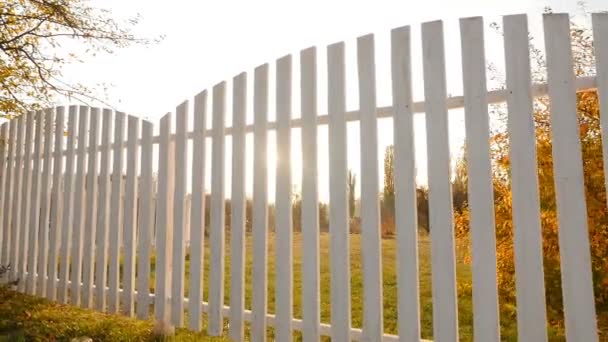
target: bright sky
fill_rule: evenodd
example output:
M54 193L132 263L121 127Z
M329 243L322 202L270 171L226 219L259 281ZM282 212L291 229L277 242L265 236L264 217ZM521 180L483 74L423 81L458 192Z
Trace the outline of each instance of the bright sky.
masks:
M140 12L142 20L135 30L136 34L151 37L163 34L166 38L159 44L148 47L134 47L118 51L113 55L92 58L66 69L65 77L88 84L106 82L114 85L108 90L109 102L122 111L147 118L154 122L185 99L191 99L195 94L243 71L248 72L249 122L251 122L253 68L264 63L270 63L270 119L274 120L274 60L287 54L293 54L294 115L299 117L299 50L311 46L317 46L318 60L319 113L327 113L325 47L332 42L345 41L347 58L347 110L358 108L355 37L369 33L376 33L377 94L379 106L391 105L389 29L405 25L412 25L413 42L414 94L416 100L423 100L419 24L424 21L444 19L447 62L448 94L458 95L462 94L458 17L484 16L488 26L492 21L501 22L500 14L530 13L530 26L534 35L542 39L540 15L546 5L557 11L576 12L576 0L441 0L403 1L309 0L300 2L281 0L164 1L154 0L92 0L93 4L112 10L116 17L128 17ZM416 154L419 183L426 184L426 164L424 115L417 115L415 119ZM319 187L321 200L326 201L328 197L327 152L327 129L322 126L319 131ZM463 111L450 112L450 141L453 154L459 153L464 137ZM497 65L499 71L503 69L503 44L500 36L487 29L486 54L488 61ZM358 124L350 124L348 132L348 164L357 174L359 169ZM301 177L300 138L299 130L293 130L293 181L298 184ZM380 158L386 146L393 142L391 120L381 120L378 125ZM274 198L274 149L271 145L269 172L270 199ZM606 0L587 0L589 11L608 9L608 4L600 5ZM251 192L252 143L248 143L248 186ZM231 98L227 96L227 124L231 124ZM230 172L230 140L228 140L226 171ZM490 82L489 87L498 87L497 83Z

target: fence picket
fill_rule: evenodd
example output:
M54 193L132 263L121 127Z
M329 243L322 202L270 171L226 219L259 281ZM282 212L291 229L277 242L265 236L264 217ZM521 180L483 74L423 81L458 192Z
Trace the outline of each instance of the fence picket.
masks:
M122 312L129 316L133 316L135 312L134 299L135 282L136 246L137 243L136 236L137 231L136 226L137 215L138 167L139 162L138 158L140 121L138 117L128 116L128 124L126 160L127 167L126 174L123 231L124 244L123 245L124 252L123 273L123 303ZM183 298L183 293L182 296L177 298Z
M225 104L226 100L225 91L225 81L213 87L212 154L211 177L210 233L210 246L209 305L208 311L209 319L208 334L212 336L218 336L222 334L223 324L221 311L223 307L224 291L224 240L225 214L224 210L225 206L224 172L225 168L225 137L224 133L225 121Z
M4 208L4 204L8 199L8 192L6 191L7 181L7 177L10 172L11 167L9 154L7 153L8 147L10 144L8 127L9 129L9 122L6 122L1 125L0 132L0 224L2 224L2 228L0 232L0 238L2 241L0 244L1 248L0 255L0 264L5 265L4 253L8 247L8 240L10 239L9 230L4 223L4 216L6 216L6 211L1 209Z
M246 113L246 93L247 77L244 72L233 78L233 114L232 125L233 129L232 142L232 179L230 239L230 268L231 272L230 295L230 316L229 335L232 340L240 341L244 339L244 317L245 302L244 298L245 278L245 225L246 221L245 176L245 159L246 139L245 135Z
M395 221L397 234L398 252L397 266L398 302L398 329L400 337L403 341L418 342L420 338L420 325L418 277L418 228L416 194L416 175L413 114L412 107L411 35L409 26L392 30L392 85L394 116L393 120L395 192Z
M43 153L44 157L42 169L41 181L40 190L41 188L40 207L40 223L38 237L40 244L38 255L38 273L36 289L36 294L40 297L46 297L47 293L47 284L48 262L50 232L51 186L52 151L53 143L53 136L55 121L55 113L54 109L46 109L44 117L44 149Z
M254 72L254 152L252 232L253 248L253 262L252 307L251 338L252 342L262 342L266 340L267 287L267 266L268 206L267 186L268 182L267 167L267 129L268 107L268 65L264 64L256 68Z
M507 100L508 110L508 131L510 138L510 157L511 169L515 258L518 338L523 341L547 341L545 298L543 272L539 198L536 151L535 146L536 141L533 117L529 48L527 20L525 15L504 16L504 45L511 47L505 50L506 79L508 92Z
M17 275L21 279L17 285L17 290L21 292L25 292L27 283L29 282L29 276L26 276L27 265L29 249L29 239L30 225L29 218L31 202L32 176L32 150L34 130L36 123L36 112L27 112L26 122L24 148L24 153L21 161L23 170L22 175L23 179L21 189L22 193L20 210L19 215L20 219L18 227L20 227L19 240L19 246L18 271Z
M168 113L161 118L160 126L159 160L158 201L157 205L156 240L156 271L155 304L154 308L156 320L165 325L170 324L170 313L169 302L171 290L172 258L173 222L173 193L172 191L174 183L174 145L170 138L171 132L171 113Z
M139 195L139 216L137 221L138 225L137 258L137 317L140 319L148 319L149 315L149 310L150 272L151 242L154 223L153 196L154 188L152 171L153 169L153 146L152 142L153 128L152 123L142 120L141 168L141 174L138 187Z
M574 80L572 49L570 39L570 17L566 14L545 14L544 21L545 43L547 54L548 87L551 109L552 147L555 186L559 227L559 239L566 336L569 341L597 341L598 339L589 245L586 201L579 127L577 116L572 114L577 112L577 101Z
M15 162L16 158L15 153L17 149L16 145L17 119L12 119L9 124L7 160L6 175L4 178L4 196L2 220L3 226L2 255L2 265L10 265L14 266L11 261L15 244L16 238L11 226L12 220L12 206L14 203L13 199L16 191L14 191L15 187L14 183L16 166Z
M187 163L186 159L188 146L186 136L188 117L188 102L186 101L177 107L176 112L175 164L175 182L173 202L174 209L173 236L173 263L172 284L172 298L184 298L185 253L186 199L186 193ZM177 327L183 326L183 301L175 299L172 303L172 322Z
M107 300L108 304L108 312L113 313L118 312L120 299L119 295L120 281L119 267L120 257L120 249L122 245L122 239L121 229L122 225L123 205L122 206L124 192L123 185L124 152L125 120L126 114L119 112L115 112L114 119L114 134L113 138L114 142L111 182L110 204L109 249L109 260L108 283L109 291Z
M40 198L41 164L42 152L44 148L43 132L44 119L45 117L43 111L37 111L35 115L34 150L32 157L33 161L31 193L26 193L31 196L30 201L29 223L30 227L29 235L27 243L29 247L29 251L27 255L27 267L28 275L26 281L26 293L32 295L36 294L37 270L37 258L39 250L39 238L38 234L40 221Z
M10 271L12 279L17 280L18 278L18 272L20 251L21 215L21 199L23 195L22 185L23 181L23 157L24 151L23 147L24 143L25 124L26 124L27 115L21 115L17 120L17 135L15 149L15 181L14 188L15 196L13 197L12 210L12 227L12 254L9 262L12 267Z
M488 105L485 97L487 92L486 83L484 42L483 29L483 18L478 18L461 19L460 23L462 50L462 63L465 103L465 125L467 141L466 155L468 175L468 198L470 207L472 244L473 298L474 326L476 338L485 341L500 341L499 325L496 262L496 245L493 201L494 197L490 156Z
M275 200L276 206L275 251L275 272L276 276L275 283L275 339L282 341L292 341L293 294L292 281L293 283L292 223L291 140L291 101L292 71L291 54L280 59L276 63L276 118L277 122L276 139L277 168L276 173L276 193Z
M86 205L85 204L85 171L87 151L88 126L89 108L84 106L80 106L79 111L79 126L77 156L75 186L74 209L73 228L71 275L71 290L70 297L72 305L80 306L81 298L81 286L83 242L84 225Z
M454 237L450 175L450 156L448 136L448 114L445 100L447 96L446 85L443 28L442 21L424 23L422 27L424 90L425 97L428 161L429 213L431 238L433 314L433 337L438 340L458 340L458 328L455 265Z
M600 113L608 113L608 24L608 13L594 13L592 17L594 52L596 60L596 80L600 109ZM605 185L608 190L608 115L601 115L600 119L602 131L602 150L605 179Z
M91 108L89 120L89 141L87 150L88 162L86 177L86 195L85 222L83 236L83 255L82 270L83 268L82 306L86 308L93 308L93 303L94 259L97 213L97 196L99 176L98 170L99 166L98 158L99 140L99 122L101 119L101 114L99 108Z
M63 207L61 237L61 247L60 268L58 290L58 298L60 303L66 304L68 300L68 280L70 268L70 250L72 238L73 198L73 191L74 165L76 142L78 115L78 106L69 106L68 128L67 135L68 135L66 148L67 152L63 189Z
M96 266L95 271L95 301L97 310L102 311L106 310L107 297L106 294L107 274L108 254L108 237L110 229L110 199L111 195L110 190L110 161L112 125L112 111L108 109L104 109L101 135L100 158L99 186L98 199L98 210L97 210L95 262Z
M338 342L350 340L351 319L350 290L350 241L348 220L349 216L347 202L347 155L346 151L347 135L345 115L346 98L345 85L344 42L328 45L327 52L328 74L329 150L329 161L330 213L329 218L331 261L330 269L331 273L331 339Z
M57 107L56 112L54 134L54 140L53 177L51 195L52 208L50 216L50 230L48 274L47 293L48 300L56 300L57 296L57 287L58 283L57 276L59 270L58 259L60 252L60 243L63 243L62 226L63 228L63 207L64 193L62 193L63 185L64 164L63 159L64 135L64 121L65 107ZM70 169L66 167L66 173Z
M360 121L361 175L361 205L362 255L364 279L364 308L363 333L365 339L374 340L381 340L383 333L383 320L382 309L383 305L381 244L380 227L379 192L377 119L376 112L375 52L373 35L367 35L357 38L359 89Z
M302 128L301 132L302 142L302 182L301 189L302 211L301 220L303 247L303 251L308 254L302 261L302 313L303 323L302 332L303 342L311 342L320 340L320 300L319 295L320 287L319 272L319 227L317 149L317 81L316 48L312 47L300 52L301 98Z
M201 331L201 324L203 292L204 239L205 221L205 191L204 187L205 173L205 134L207 92L203 91L195 96L194 103L194 129L195 135L193 139L192 178L192 195L190 227L190 275L189 298L189 315L190 319L189 328L195 331Z

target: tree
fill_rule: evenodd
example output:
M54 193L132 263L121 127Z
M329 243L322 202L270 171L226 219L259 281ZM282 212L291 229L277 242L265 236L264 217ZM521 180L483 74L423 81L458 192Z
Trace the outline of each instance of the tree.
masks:
M102 101L93 94L91 88L79 83L73 84L62 79L62 69L67 64L81 61L78 56L93 56L100 52L111 53L118 48L123 48L133 44L148 44L152 40L137 38L132 34L131 28L138 23L139 17L121 21L113 19L110 11L91 7L86 0L2 0L0 4L0 116L10 118L36 108L52 105L56 96L65 96L86 104L92 100ZM66 52L66 46L72 47Z
M351 220L355 217L356 203L355 197L356 181L356 175L351 171L353 170L349 170L348 173L348 193L349 213L349 217Z

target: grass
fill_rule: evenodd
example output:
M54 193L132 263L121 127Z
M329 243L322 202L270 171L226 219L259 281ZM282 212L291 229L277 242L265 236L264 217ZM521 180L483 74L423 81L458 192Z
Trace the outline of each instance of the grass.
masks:
M9 331L16 332L29 340L63 340L80 336L88 336L97 341L153 341L157 339L152 332L153 320L141 321L117 315L111 315L49 302L43 299L32 297L3 289L0 293L0 333ZM395 239L382 240L384 313L385 333L397 334L397 292L396 269L397 244ZM419 278L422 339L432 339L433 316L430 247L430 240L426 234L421 233L419 239ZM470 266L463 262L458 252L456 266L460 341L473 341L473 320ZM351 235L351 289L352 327L361 327L363 315L363 281L361 263L361 235ZM328 234L321 234L320 243L321 294L321 322L330 323L330 262L331 254L329 248L330 238ZM294 316L301 319L302 289L302 261L301 234L294 234ZM501 339L507 341L517 341L516 314L515 307L501 302ZM268 250L268 311L274 313L274 240L270 234ZM247 236L245 306L251 308L252 259L251 252L251 237ZM197 334L179 328L173 340L210 340L223 341L225 338L210 338L203 333ZM228 236L226 241L225 284L225 303L230 304L230 253ZM564 341L562 329L548 329L551 341ZM209 271L209 245L205 249L205 280ZM186 281L189 275L189 261L187 257L186 263ZM185 293L188 294L188 280L185 284ZM227 321L225 321L225 331L227 331ZM272 336L271 328L268 336Z

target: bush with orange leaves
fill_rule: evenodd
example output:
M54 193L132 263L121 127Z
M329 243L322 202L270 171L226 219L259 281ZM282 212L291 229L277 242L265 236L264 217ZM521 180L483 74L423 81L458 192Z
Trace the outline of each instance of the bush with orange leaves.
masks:
M592 263L593 286L598 315L608 314L608 213L605 178L602 155L602 141L598 95L594 90L577 94L577 112L583 160L571 160L583 164L590 247ZM559 229L553 172L550 108L548 98L535 99L534 110L534 119L536 130L536 148L538 167L544 273L548 318L551 325L560 327L563 323L563 310L560 265L559 242ZM498 109L494 114L493 132L490 139L493 168L494 200L498 282L502 304L513 304L515 296L515 281L512 210L512 202L510 185L509 138L505 127L507 113ZM593 74L595 62L593 57L592 42L589 31L573 25L572 35L575 70L577 76ZM466 208L455 214L456 233L461 240L467 241L469 237L469 210ZM466 163L458 163L458 174L466 174ZM544 59L540 56L534 60L542 71L544 67ZM536 82L545 80L542 72L533 73ZM467 254L470 260L470 244L464 242Z

